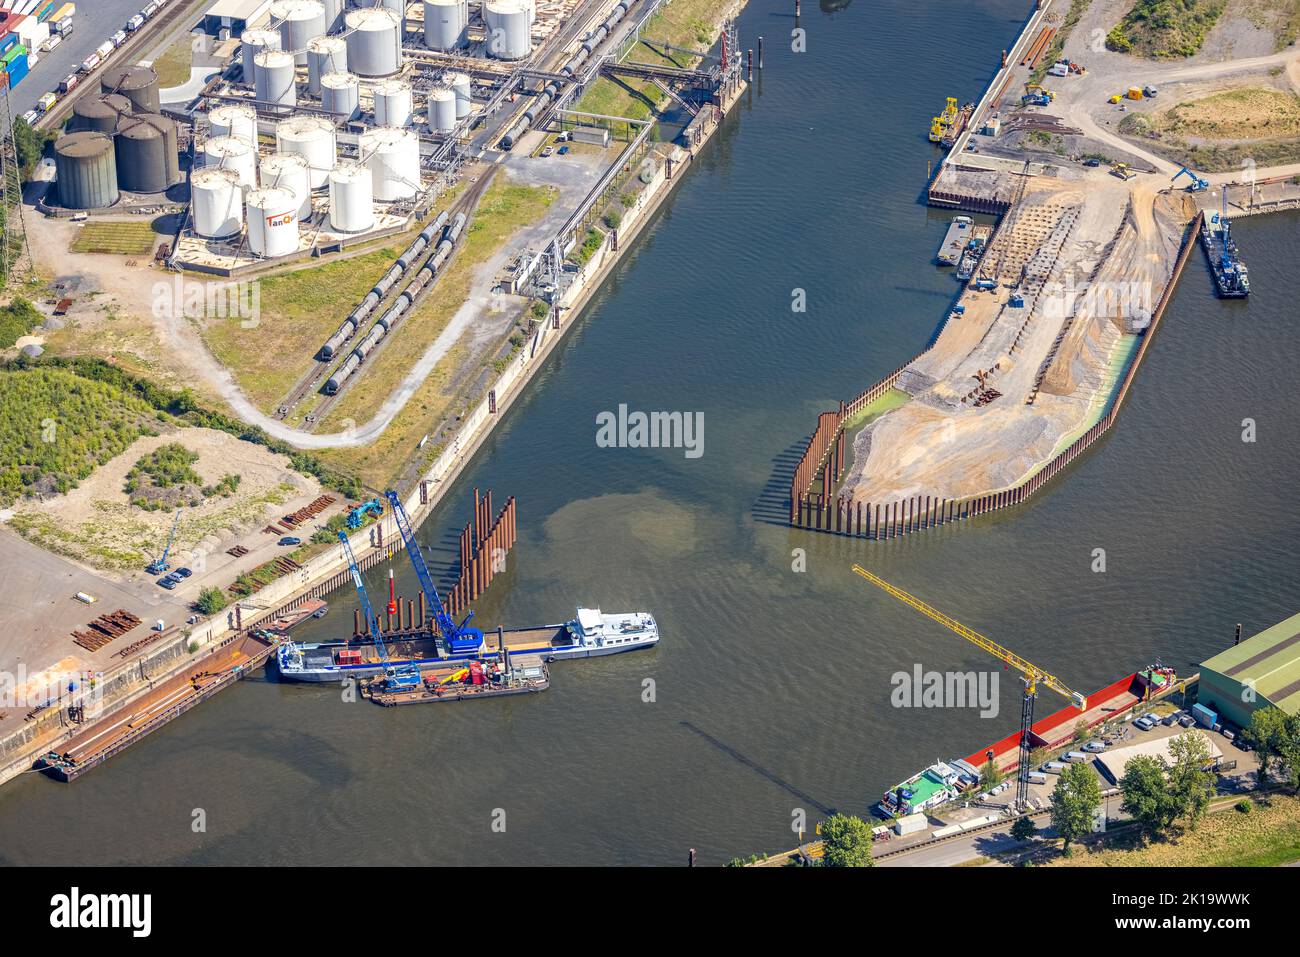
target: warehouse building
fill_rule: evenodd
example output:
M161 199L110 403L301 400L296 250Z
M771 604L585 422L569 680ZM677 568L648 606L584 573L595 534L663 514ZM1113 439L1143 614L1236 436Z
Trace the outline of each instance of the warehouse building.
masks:
M206 10L203 16L203 31L221 40L239 36L247 29L266 18L269 13L272 0L218 0Z
M1300 614L1297 614L1202 663L1198 702L1218 713L1222 723L1246 727L1254 710L1273 705L1292 715L1300 713Z

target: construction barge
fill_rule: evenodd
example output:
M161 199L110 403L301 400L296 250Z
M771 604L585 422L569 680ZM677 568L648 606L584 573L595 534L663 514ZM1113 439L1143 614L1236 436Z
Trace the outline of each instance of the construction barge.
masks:
M1245 298L1249 296L1250 286L1247 266L1241 260L1235 243L1231 238L1229 221L1223 212L1208 212L1203 219L1200 236L1215 280L1217 293L1222 298Z
M654 617L647 613L604 614L598 609L578 608L577 617L566 623L519 629L499 629L456 649L436 628L419 624L431 620L422 610L414 628L382 633L382 642L376 642L373 636L357 634L346 640L305 644L285 641L277 650L276 661L281 677L293 681L326 682L376 677L392 666L414 667L422 671L448 665L463 667L472 660L499 660L503 648L509 656L534 654L547 663L564 659L595 657L649 648L658 643L659 633Z
M90 724L70 739L61 751L50 751L36 761L35 768L59 781L69 782L117 754L265 664L280 640L279 636L260 630L255 633L230 639L194 663L181 674L162 682L129 706Z
M363 680L360 684L361 696L382 706L389 707L417 704L476 700L542 692L549 687L549 671L538 655L507 655L494 660L474 659L462 666L449 666L422 672L419 687L392 690L388 685L386 676L378 676Z

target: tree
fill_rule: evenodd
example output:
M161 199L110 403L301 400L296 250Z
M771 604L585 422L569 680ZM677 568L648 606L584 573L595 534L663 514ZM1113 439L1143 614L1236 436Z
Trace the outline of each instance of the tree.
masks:
M1101 793L1098 779L1087 764L1069 764L1061 774L1052 793L1050 814L1053 827L1062 839L1064 852L1068 854L1070 843L1092 830L1096 809L1101 805Z
M981 770L981 779L985 790L995 787L1003 781L1005 777L992 757L991 756Z
M1031 841L1037 834L1037 829L1033 821L1030 816L1026 814L1019 817L1014 821L1010 830L1010 834L1012 838L1018 841Z
M828 867L871 867L874 863L871 852L872 844L871 827L857 816L836 814L821 824L821 834L823 845L822 865Z
M1169 769L1162 758L1144 755L1132 758L1126 765L1119 784L1123 797L1121 810L1128 814L1148 832L1159 834L1165 831L1177 815L1177 806L1170 793L1166 778Z
M1215 774L1208 768L1212 761L1208 740L1202 732L1188 730L1169 741L1169 749L1174 762L1169 771L1168 789L1175 816L1185 819L1192 830L1206 811L1215 791Z
M228 604L227 599L221 589L214 587L203 588L196 602L196 606L200 612L210 615L220 612Z
M55 138L55 134L33 129L24 119L18 117L13 124L13 138L22 180L27 181L31 176L42 156L47 144Z
M1259 780L1262 785L1269 780L1272 771L1276 770L1294 789L1300 789L1300 715L1291 716L1277 707L1265 707L1257 710L1252 714L1249 726L1241 734L1254 750L1259 762Z

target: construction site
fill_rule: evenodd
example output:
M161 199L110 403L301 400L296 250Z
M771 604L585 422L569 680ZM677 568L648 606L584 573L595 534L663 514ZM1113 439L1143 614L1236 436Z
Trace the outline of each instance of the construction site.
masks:
M195 83L168 89L150 62L123 62L148 47L149 27L93 63L32 122L59 134L28 192L32 264L60 262L50 303L59 316L28 339L32 359L44 348L94 356L104 343L110 365L145 353L166 357L162 382L178 381L269 434L275 453L237 436L240 429L181 429L168 412L123 407L139 437L73 483L47 477L43 495L10 497L15 574L40 600L14 604L16 628L1 666L24 662L15 701L39 700L36 708L0 708L3 779L22 771L35 749L86 732L88 694L103 702L90 751L67 753L82 769L118 747L125 730L164 723L228 683L205 681L210 657L234 646L240 675L259 666L304 608L402 548L547 358L725 116L752 74L728 11L714 11L717 42L687 49L661 3L386 3L349 8L318 0L222 1L205 8L204 37L194 33ZM513 499L492 524L480 513L444 588L448 613L463 618L494 576L490 556L514 525ZM441 604L429 581L419 606L390 598L390 613L436 645L453 625L429 617ZM100 334L120 318L152 317L154 343L113 347ZM325 309L276 298L277 281L300 294L319 278ZM374 617L359 610L351 640L383 649ZM149 216L164 242L135 250L127 233ZM175 2L152 22L173 31L198 5ZM151 717L115 723L115 710L135 702ZM541 688L526 655L514 687ZM335 458L304 469L293 447ZM173 672L178 684L159 697L140 697ZM245 291L250 283L269 290L260 307ZM356 292L336 297L330 271ZM410 510L399 538L394 501ZM388 501L364 489L399 488ZM556 625L532 635L549 641Z
M979 102L959 108L955 96L931 122L929 140L946 149L926 188L930 206L999 217L990 238L976 237L940 251L940 263L960 263L961 289L947 310L930 345L887 377L822 417L793 476L790 500L791 524L861 537L886 538L1020 504L1110 428L1164 313L1170 294L1200 241L1213 279L1206 295L1244 299L1249 293L1248 270L1227 230L1234 217L1300 206L1295 164L1202 173L1154 154L1127 121L1218 90L1284 78L1295 98L1300 56L1291 45L1274 54L1233 59L1231 43L1214 44L1222 58L1196 65L1138 60L1133 54L1091 49L1089 37L1109 30L1130 4L1044 0L1036 5Z

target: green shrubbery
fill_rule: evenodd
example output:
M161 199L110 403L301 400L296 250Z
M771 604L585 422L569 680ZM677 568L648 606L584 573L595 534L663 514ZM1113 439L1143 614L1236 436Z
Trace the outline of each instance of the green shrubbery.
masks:
M1134 52L1144 56L1167 59L1191 57L1199 51L1209 31L1215 24L1225 8L1226 0L1137 0L1132 10L1107 34L1106 48L1120 52Z
M9 348L15 345L18 339L27 335L43 321L43 317L31 302L21 297L17 297L9 304L0 308L0 348Z

